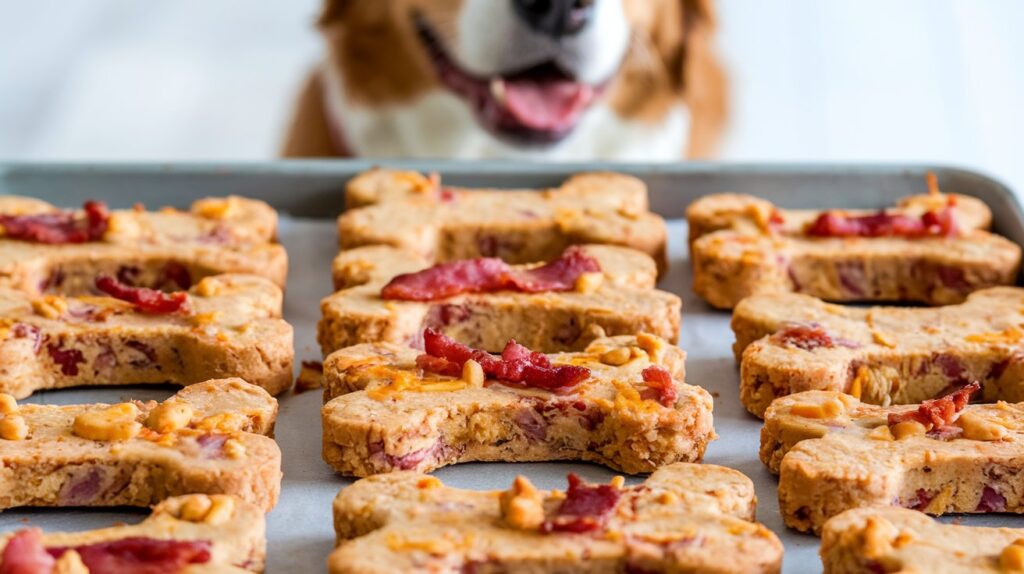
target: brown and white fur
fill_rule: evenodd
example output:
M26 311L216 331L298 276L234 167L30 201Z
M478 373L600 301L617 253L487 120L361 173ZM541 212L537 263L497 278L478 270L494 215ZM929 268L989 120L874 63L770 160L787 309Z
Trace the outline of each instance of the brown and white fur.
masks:
M327 43L327 57L305 83L282 152L289 157L342 156L436 158L506 158L564 160L627 160L662 161L713 155L727 119L726 80L712 48L715 26L712 0L575 0L589 11L586 23L573 34L544 35L524 23L518 0L328 0L318 23ZM508 122L508 114L488 125L483 108L497 104L480 100L498 98L519 71L541 63L584 87L581 97L586 102L559 124L558 133L503 133L492 124ZM460 94L438 62L437 50L455 67L472 86ZM480 93L480 85L490 85L489 93Z

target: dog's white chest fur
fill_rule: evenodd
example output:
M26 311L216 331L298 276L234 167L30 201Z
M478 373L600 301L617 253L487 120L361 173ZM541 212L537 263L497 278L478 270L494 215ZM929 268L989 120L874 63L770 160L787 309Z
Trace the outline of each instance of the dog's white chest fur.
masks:
M325 98L328 119L354 153L362 157L400 158L457 158L461 159L504 158L561 161L581 161L597 159L631 161L677 161L685 155L690 116L683 105L677 105L657 124L622 119L609 106L600 102L587 111L573 132L564 140L551 146L527 147L512 145L496 138L479 126L470 108L457 97L444 90L435 90L406 105L379 108L351 105L346 100L338 75L326 65L323 70L326 88Z

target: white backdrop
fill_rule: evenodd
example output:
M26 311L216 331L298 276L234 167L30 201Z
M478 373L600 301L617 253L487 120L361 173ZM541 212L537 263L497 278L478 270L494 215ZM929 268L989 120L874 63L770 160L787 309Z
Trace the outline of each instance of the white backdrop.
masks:
M719 46L730 67L734 90L734 123L723 158L737 160L934 161L984 169L1024 191L1024 163L1018 159L1024 119L1024 0L720 0L722 27ZM273 157L296 85L317 57L320 47L311 25L320 0L274 1L212 0L0 0L0 159L260 159Z

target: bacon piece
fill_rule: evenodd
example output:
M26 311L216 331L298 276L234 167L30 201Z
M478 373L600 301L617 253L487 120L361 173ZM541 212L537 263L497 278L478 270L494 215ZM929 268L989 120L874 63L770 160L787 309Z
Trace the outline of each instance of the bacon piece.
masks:
M450 376L461 376L463 364L472 359L480 364L485 375L509 385L544 389L556 393L567 392L590 376L590 370L583 367L565 365L553 366L545 355L530 350L514 341L509 341L501 355L497 356L463 345L432 329L425 329L423 336L425 353L417 357L417 366L425 371Z
M923 401L916 410L889 414L887 422L890 426L907 421L916 421L925 426L926 430L943 427L956 421L960 413L966 406L972 394L981 389L980 383L974 382L940 398Z
M107 572L123 574L158 574L179 571L189 565L207 563L211 558L211 544L207 541L162 540L142 537L130 537L119 540L72 547L58 547L46 549L50 556L57 559L70 549L76 551L90 572L100 573Z
M215 460L224 458L224 446L230 436L220 433L207 433L197 437L196 441L199 447L199 450L205 460Z
M181 290L188 290L192 285L192 278L189 269L181 263L176 261L168 261L165 265L161 273L161 283L164 288L168 288L172 285Z
M37 528L20 530L11 537L0 556L0 574L50 574L55 566L55 559L48 553L43 545L42 531Z
M80 217L78 213L71 211L16 216L12 215L0 215L0 222L6 238L36 243L53 244L63 244L82 243L101 240L109 226L109 211L105 203L96 201L86 201L83 207L84 217Z
M578 278L585 273L600 272L600 264L580 247L573 246L565 250L560 258L539 267L527 270L517 270L498 258L479 258L439 264L418 272L400 275L392 279L381 291L381 298L416 301L435 301L466 293L477 293L510 290L528 293L555 291L568 291L574 289Z
M103 274L96 278L95 285L101 291L114 298L132 303L139 311L152 314L168 314L188 311L188 294L182 291L171 293L166 293L152 289L132 287L126 285L109 275Z
M939 212L929 211L916 218L909 215L888 213L884 210L869 215L851 216L836 212L823 212L806 229L806 234L813 237L904 237L908 238L935 237L950 237L958 234L958 227L956 223L953 202Z
M602 271L598 261L586 253L581 247L571 246L565 250L559 258L539 267L528 270L515 270L510 275L510 279L516 290L525 292L564 291L573 290L579 277L586 273L596 273Z
M1006 498L999 491L988 485L984 487L976 509L977 512L1004 512L1006 509Z
M821 348L833 348L835 343L827 331L821 325L815 324L792 324L787 326L772 337L777 344L794 347L809 351Z
M55 364L60 365L62 374L66 376L77 376L79 372L79 364L85 362L85 358L81 350L73 348L64 348L59 344L51 343L46 346L49 355Z
M564 499L552 518L541 524L541 531L545 533L560 532L581 533L590 532L602 528L616 505L621 495L621 490L611 485L588 485L576 474L572 473L568 475L568 488Z
M641 392L641 398L646 399L655 400L664 406L669 407L673 406L678 398L678 392L669 372L665 368L658 366L649 366L643 370L641 374L647 388Z

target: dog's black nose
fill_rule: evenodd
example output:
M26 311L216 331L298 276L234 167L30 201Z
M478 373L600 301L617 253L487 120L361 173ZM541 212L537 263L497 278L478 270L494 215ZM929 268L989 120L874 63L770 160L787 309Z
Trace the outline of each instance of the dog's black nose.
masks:
M575 34L582 30L592 17L594 0L511 0L518 15L529 27L538 32L556 38Z

